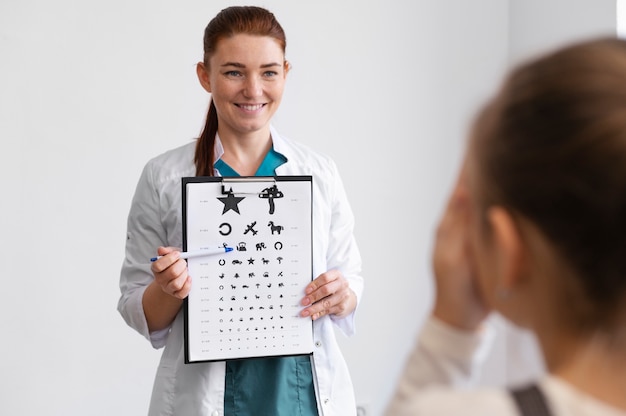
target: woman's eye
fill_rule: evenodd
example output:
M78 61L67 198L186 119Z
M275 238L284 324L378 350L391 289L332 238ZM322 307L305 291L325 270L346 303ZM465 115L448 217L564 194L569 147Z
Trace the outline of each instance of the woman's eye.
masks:
M264 74L264 76L270 78L275 76L279 74L275 71L266 71Z
M233 70L231 71L229 71L225 72L225 75L231 77L238 77L242 76L241 72Z

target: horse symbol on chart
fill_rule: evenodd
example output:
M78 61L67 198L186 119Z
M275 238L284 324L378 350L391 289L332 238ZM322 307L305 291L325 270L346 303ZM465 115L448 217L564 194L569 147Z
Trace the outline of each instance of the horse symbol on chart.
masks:
M275 225L273 221L269 221L268 225L270 228L272 236L276 232L280 235L282 230L284 230L284 227L281 225Z

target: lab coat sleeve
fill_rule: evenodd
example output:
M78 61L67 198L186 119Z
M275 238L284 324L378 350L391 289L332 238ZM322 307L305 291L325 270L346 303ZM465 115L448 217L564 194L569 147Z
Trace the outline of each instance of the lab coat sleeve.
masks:
M330 177L333 181L331 203L332 212L327 260L328 269L338 269L347 280L357 299L357 306L353 312L344 318L331 315L331 319L345 335L350 336L355 333L355 317L363 292L363 279L361 275L361 258L353 232L355 223L354 215L348 200L342 181L335 163L330 161Z
M120 277L120 287L121 295L118 302L118 310L126 322L130 326L151 342L154 348L164 347L170 328L150 333L143 308L142 299L144 291L154 278L151 269L150 257L154 257L157 247L166 245L166 233L160 219L160 198L155 182L152 164L148 163L144 168L139 180L132 202L128 218L125 254Z
M393 397L385 414L390 415L410 414L423 391L428 387L437 386L468 387L475 382L490 350L495 336L495 330L487 324L476 332L460 331L432 317L424 325L418 337L400 378Z

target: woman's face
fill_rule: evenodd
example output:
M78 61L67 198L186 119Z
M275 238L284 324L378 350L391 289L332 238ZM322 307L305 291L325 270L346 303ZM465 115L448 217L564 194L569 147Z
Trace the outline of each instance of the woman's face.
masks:
M270 120L277 110L282 98L288 68L281 45L272 37L238 34L232 37L219 40L214 54L210 57L209 66L204 68L199 74L202 85L211 95L217 111L220 135L230 134L238 136L253 134L257 132L268 132Z

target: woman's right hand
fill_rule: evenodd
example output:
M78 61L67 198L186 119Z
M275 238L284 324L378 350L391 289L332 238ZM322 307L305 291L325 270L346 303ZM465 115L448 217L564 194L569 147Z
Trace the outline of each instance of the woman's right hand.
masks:
M437 229L436 240L432 259L436 285L436 294L433 315L444 322L459 329L470 330L477 329L490 312L480 293L470 248L469 239L470 201L463 171L450 197L445 211Z
M154 276L156 284L160 287L163 292L173 297L181 300L187 297L191 289L191 278L188 274L187 263L185 260L180 258L180 249L172 247L159 247L157 250L158 255L162 257L152 263L151 270Z

